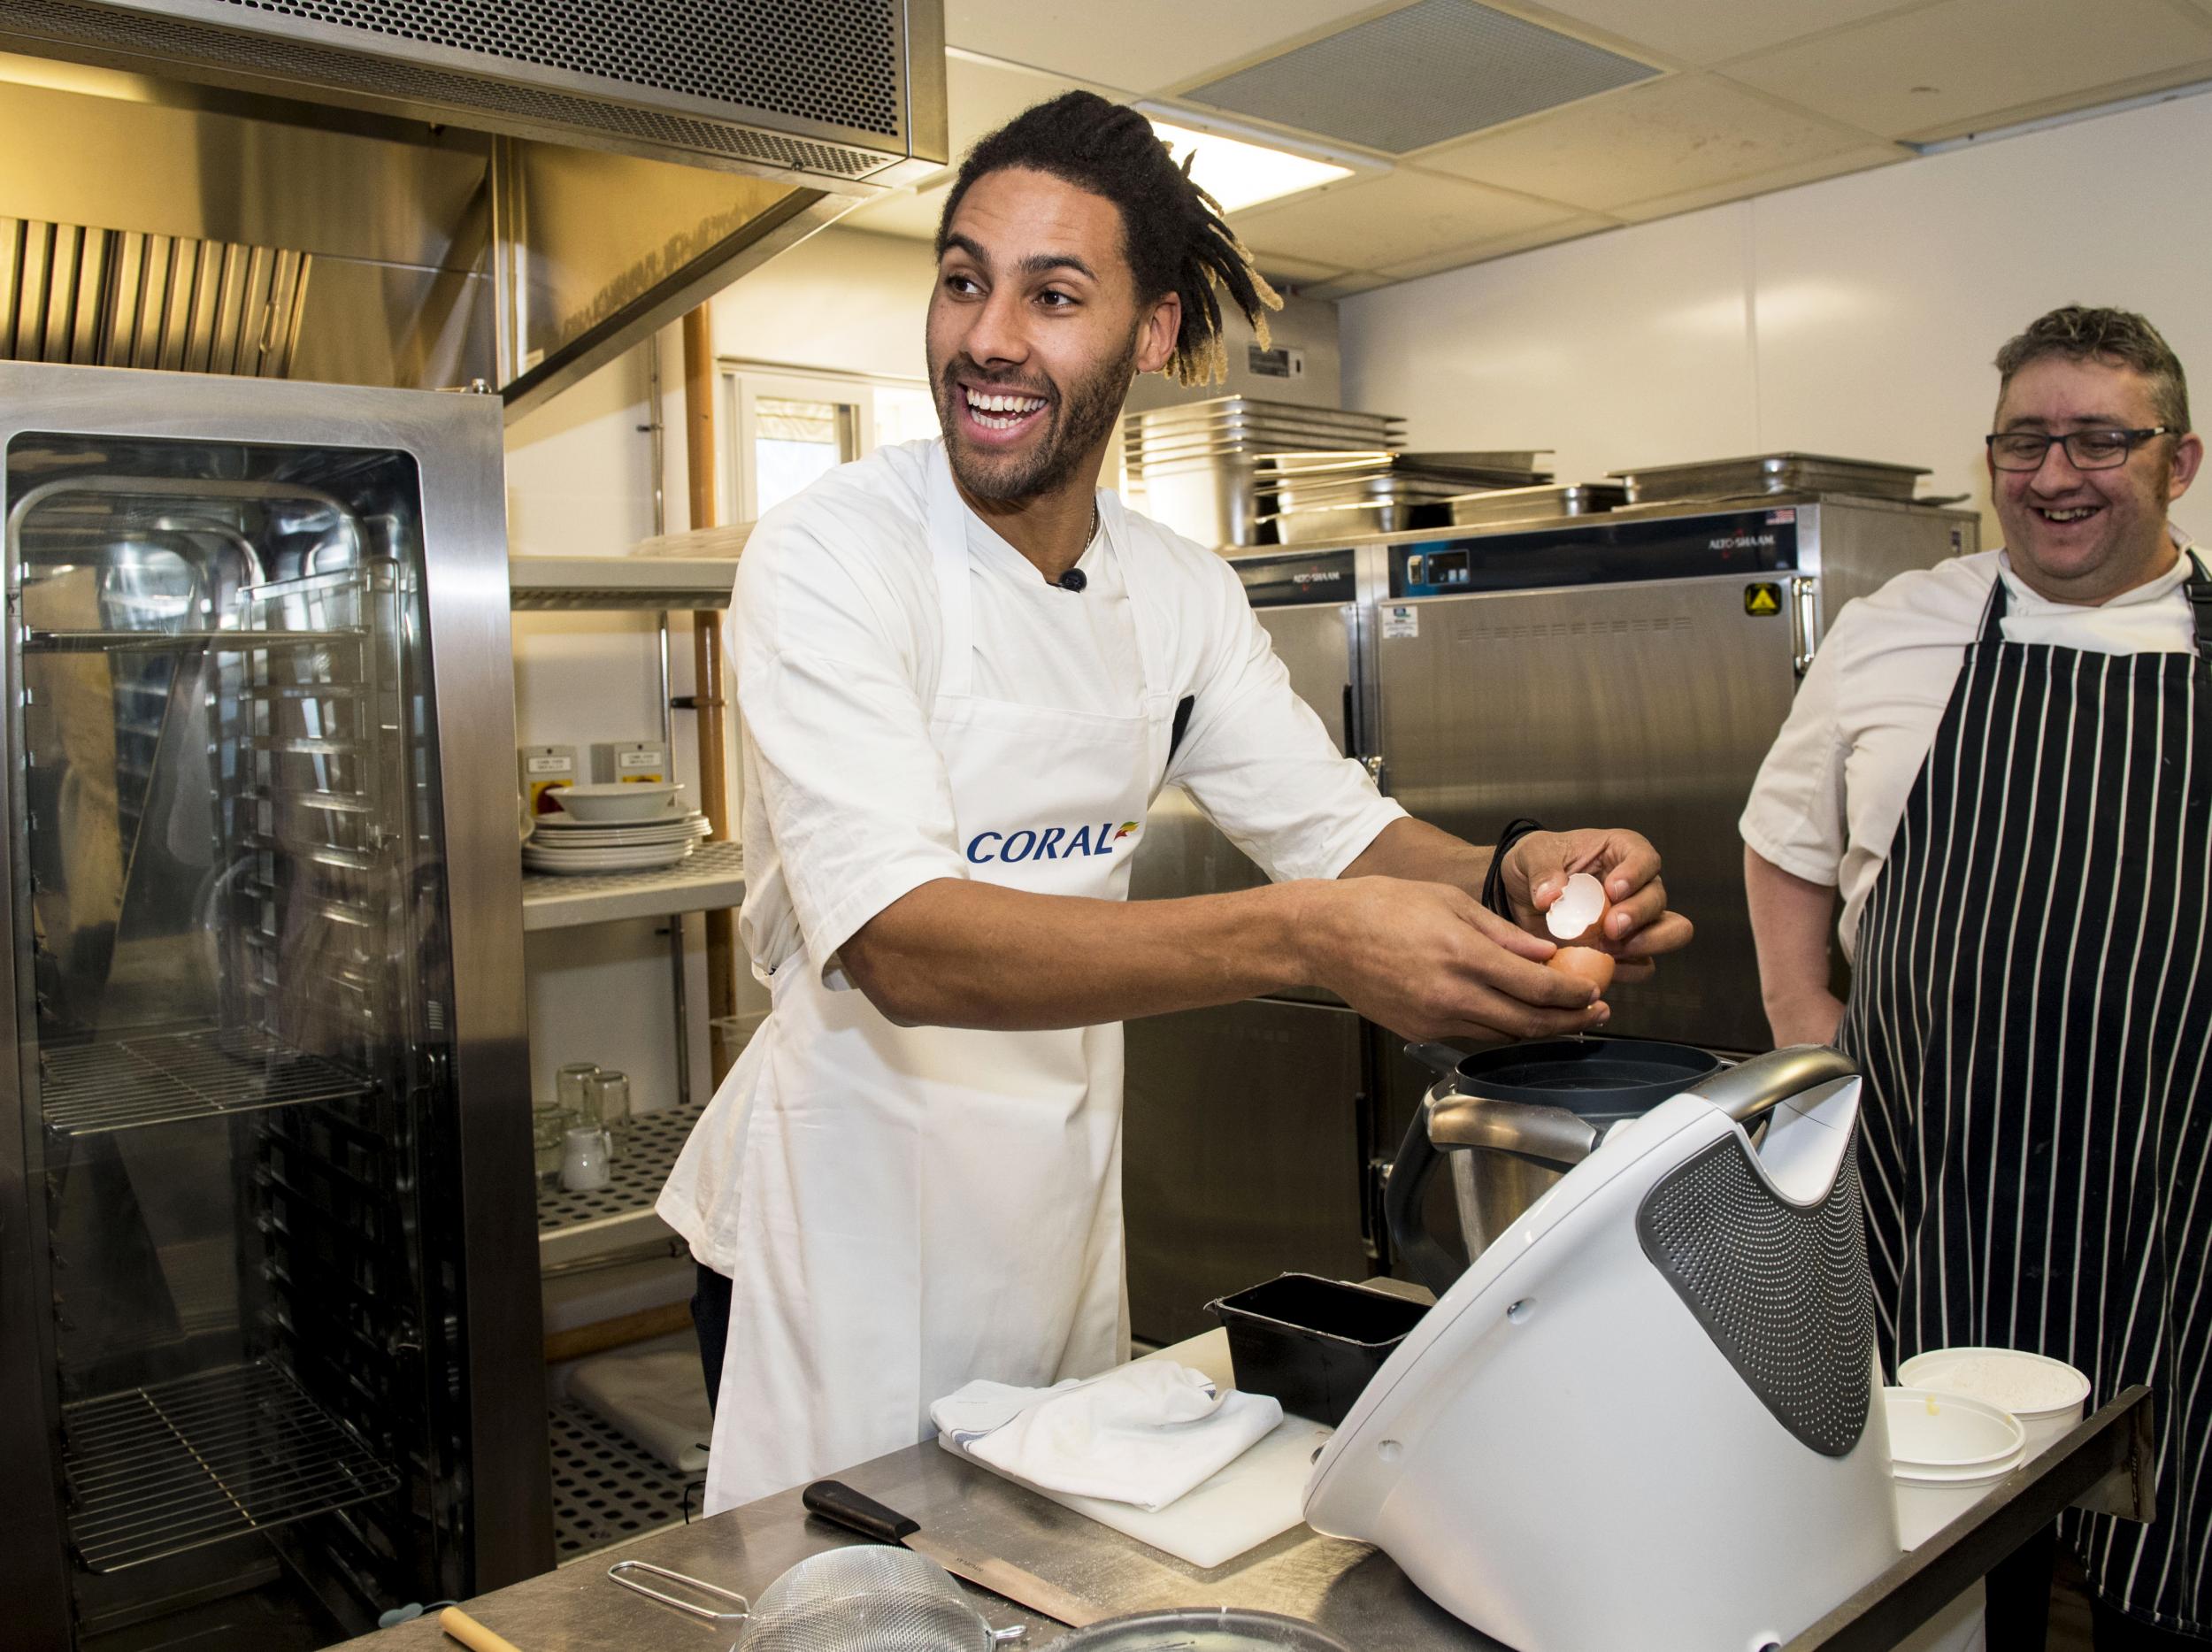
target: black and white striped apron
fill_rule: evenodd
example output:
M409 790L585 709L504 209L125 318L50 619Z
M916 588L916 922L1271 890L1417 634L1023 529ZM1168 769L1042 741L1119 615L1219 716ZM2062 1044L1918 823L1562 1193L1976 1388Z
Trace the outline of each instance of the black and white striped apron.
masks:
M2073 1513L2062 1527L2102 1595L2166 1629L2212 1636L2212 1162L2208 1051L2212 1041L2212 581L2192 558L2197 652L2116 656L2002 641L2006 592L1999 579L1861 919L1851 997L1839 1041L1863 1066L1871 1095L1863 1138L1873 1265L1884 1341L1894 1360L1941 1346L2009 1346L2065 1359L2091 1376L2093 1408L2131 1382L2154 1388L2159 1433L2157 1520L2148 1526Z

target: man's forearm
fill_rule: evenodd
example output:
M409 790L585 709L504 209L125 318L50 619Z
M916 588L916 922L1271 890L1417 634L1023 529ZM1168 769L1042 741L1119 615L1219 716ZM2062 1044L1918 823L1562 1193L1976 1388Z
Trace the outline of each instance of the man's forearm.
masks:
M1479 899L1494 855L1491 847L1474 845L1425 822L1405 817L1392 821L1340 874L1343 878L1380 876L1453 885Z
M875 1005L895 1019L909 1023L1010 1030L1084 1026L1232 1002L1307 983L1300 926L1301 888L1296 883L1171 900L1125 902L1035 894L982 881L943 879L919 886L879 913L841 949L845 967Z
M1746 889L1765 1009L1778 1041L1801 1041L1809 1038L1824 1041L1832 1034L1837 1003L1830 990L1829 932L1836 905L1837 889L1797 877L1747 847L1744 858Z

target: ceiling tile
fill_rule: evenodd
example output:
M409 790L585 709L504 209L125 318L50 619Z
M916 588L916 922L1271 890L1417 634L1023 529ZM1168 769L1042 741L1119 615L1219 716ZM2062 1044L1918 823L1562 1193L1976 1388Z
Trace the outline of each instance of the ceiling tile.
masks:
M1379 273L1393 280L1415 279L1618 227L1615 219L1597 214L1580 214L1529 230L1464 247L1431 253L1417 258L1382 265Z
M1613 217L1631 222L1645 222L1913 158L1913 151L1898 145L1863 144L1845 150L1705 188L1673 192L1610 208Z
M1234 215L1233 225L1263 265L1270 252L1370 269L1420 257L1436 250L1495 240L1575 216L1570 207L1530 199L1438 175L1401 169L1378 176L1356 178L1284 203Z
M1389 278L1372 272L1353 271L1325 283L1305 289L1305 296L1321 300L1332 301L1369 291L1390 284Z
M1278 253L1255 254L1256 263L1264 275L1275 285L1289 284L1302 291L1314 285L1347 273L1347 266L1340 263L1333 264L1305 259Z
M1113 0L1109 6L1094 0L946 0L943 15L948 44L1140 95L1161 91L1260 57L1389 7L1374 0Z
M2212 58L2212 14L2191 14L2164 0L2105 0L2093 6L2073 0L1943 0L1939 4L1734 61L1728 65L1729 76L1872 133L1901 139L1959 129L1961 124L2077 94L2085 106L2102 88Z
M1706 65L1901 9L1901 0L1761 0L1755 5L1741 0L1548 0L1545 5L1526 8L1535 16L1548 15L1605 31L1652 53L1694 65Z
M1508 128L1420 156L1420 166L1594 210L1646 197L1719 183L1863 146L1864 137L1751 92L1711 74L1688 74L1627 88L1522 121Z

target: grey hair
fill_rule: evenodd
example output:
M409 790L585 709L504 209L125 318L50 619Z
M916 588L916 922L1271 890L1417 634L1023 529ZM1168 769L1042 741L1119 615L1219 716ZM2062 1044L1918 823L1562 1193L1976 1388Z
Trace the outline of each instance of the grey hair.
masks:
M2032 363L2055 356L2072 361L2095 360L2129 367L2146 378L2159 424L2186 433L2191 427L2185 373L2178 359L2158 331L2142 315L2124 310L2070 304L2049 311L2001 347L1993 362L2001 374L2000 403L2015 375Z

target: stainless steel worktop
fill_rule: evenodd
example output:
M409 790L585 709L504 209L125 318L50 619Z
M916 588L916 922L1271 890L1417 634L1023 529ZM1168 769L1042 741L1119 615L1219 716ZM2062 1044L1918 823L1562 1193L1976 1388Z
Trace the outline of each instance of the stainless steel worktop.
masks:
M1318 1537L1301 1525L1220 1569L1201 1571L926 1444L893 1453L845 1472L839 1478L918 1519L943 1540L1008 1559L1118 1611L1149 1607L1227 1604L1276 1611L1317 1622L1362 1652L1502 1652L1500 1644L1462 1624L1423 1597L1389 1559L1364 1545ZM736 1640L735 1626L713 1626L649 1602L608 1580L609 1564L634 1557L752 1594L799 1559L851 1540L803 1512L795 1489L690 1525L671 1529L466 1603L469 1613L526 1652L718 1652ZM346 1644L352 1652L422 1652L450 1648L431 1617ZM994 1625L1028 1624L1030 1647L1047 1648L1066 1631L993 1596L978 1598Z

